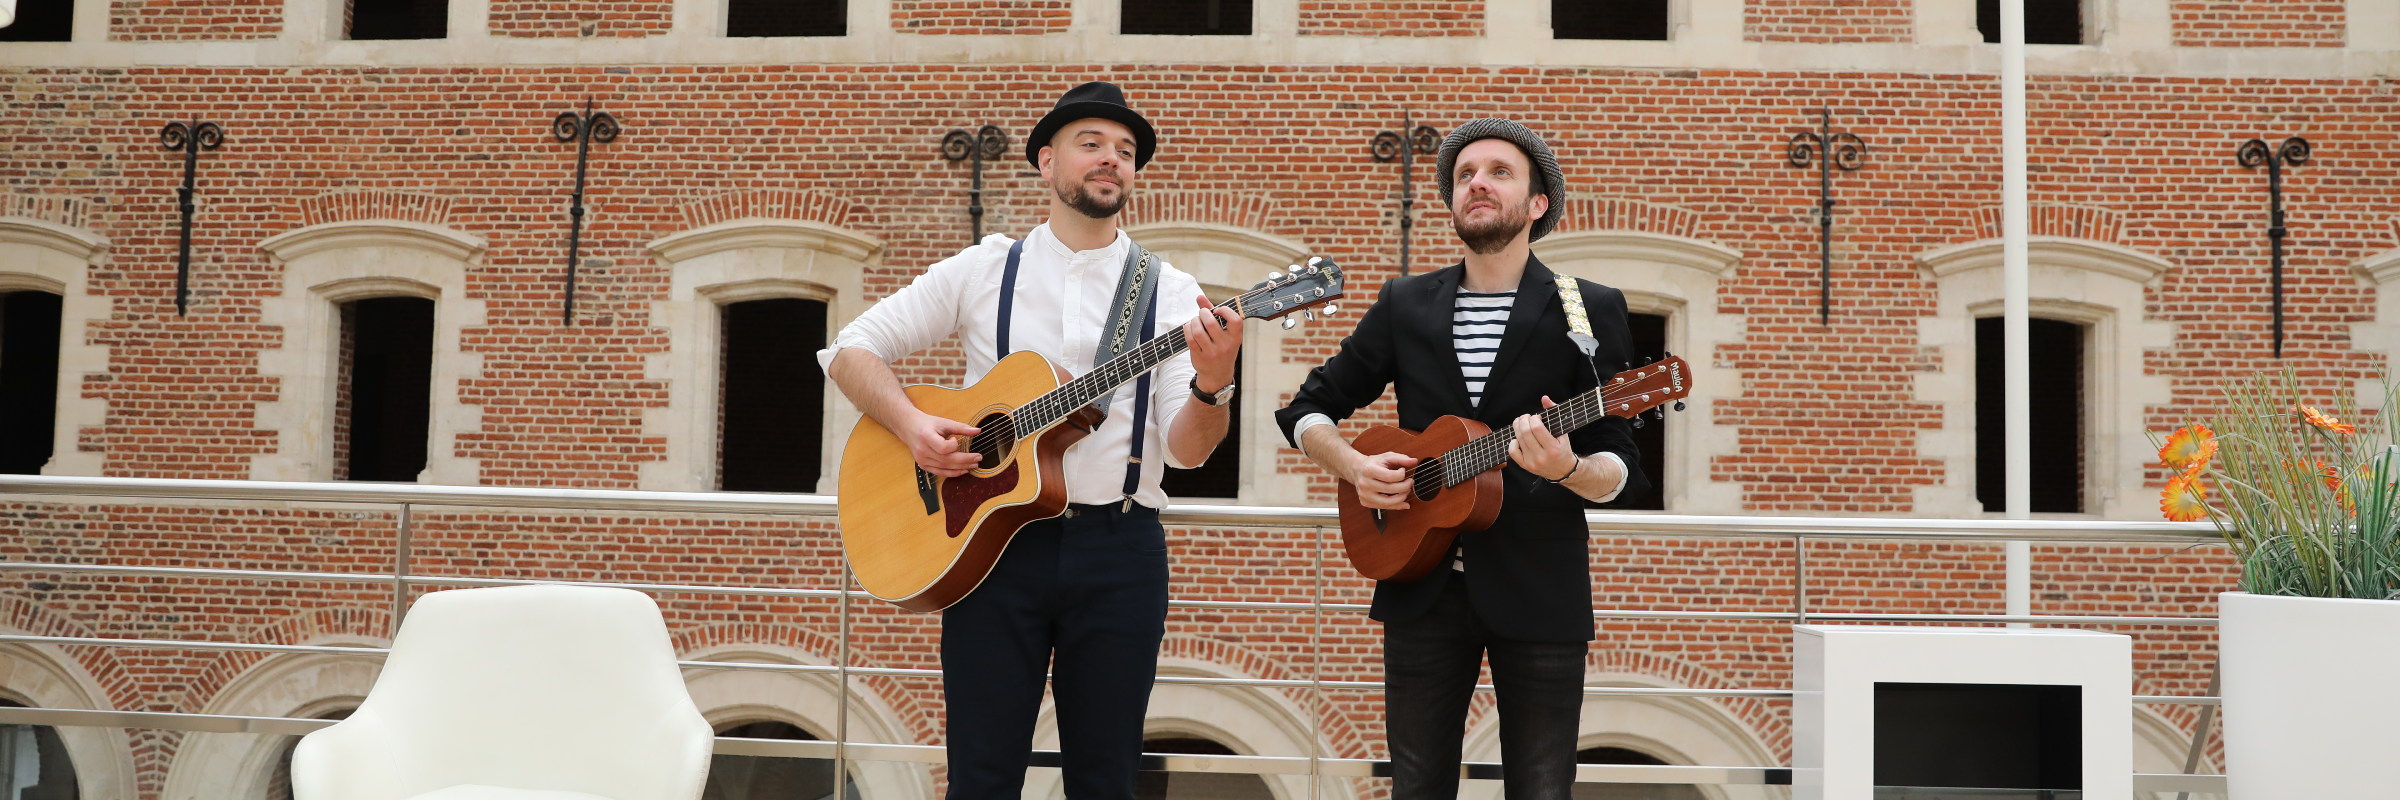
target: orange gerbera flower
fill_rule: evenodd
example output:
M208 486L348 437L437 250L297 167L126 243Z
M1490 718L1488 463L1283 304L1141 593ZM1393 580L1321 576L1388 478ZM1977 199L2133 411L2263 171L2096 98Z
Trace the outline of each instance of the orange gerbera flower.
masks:
M2165 518L2171 521L2184 522L2196 521L2205 518L2207 513L2205 488L2196 474L2186 473L2169 480L2161 496L2160 507Z
M2311 407L2299 406L2298 409L2309 423L2325 430L2345 434L2354 434L2357 429L2355 425L2341 423L2337 418L2323 414Z
M2192 472L2205 465L2216 453L2219 446L2213 431L2204 425L2196 424L2179 429L2169 436L2158 455L2162 464L2179 472Z

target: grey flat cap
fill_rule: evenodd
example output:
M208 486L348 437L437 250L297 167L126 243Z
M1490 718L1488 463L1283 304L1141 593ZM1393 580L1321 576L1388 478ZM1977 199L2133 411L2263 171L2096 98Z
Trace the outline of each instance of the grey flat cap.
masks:
M1465 146L1479 140L1496 138L1509 141L1527 154L1541 178L1549 201L1549 211L1530 225L1529 241L1537 241L1554 229L1566 206L1563 172L1556 158L1537 133L1515 121L1497 118L1479 118L1458 126L1443 142L1437 155L1437 174L1439 187L1448 208L1453 196L1453 179L1457 155Z

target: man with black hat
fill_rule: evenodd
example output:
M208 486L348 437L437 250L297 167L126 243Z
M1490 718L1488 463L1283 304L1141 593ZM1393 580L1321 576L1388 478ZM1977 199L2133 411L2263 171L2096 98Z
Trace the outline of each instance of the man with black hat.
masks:
M1463 534L1435 572L1415 582L1379 581L1370 615L1384 625L1387 727L1396 799L1455 798L1463 726L1481 664L1488 656L1498 701L1506 797L1512 800L1568 800L1572 789L1586 650L1594 637L1584 500L1605 501L1646 486L1627 420L1613 416L1562 437L1546 430L1536 412L1597 386L1633 357L1623 294L1601 284L1557 276L1532 255L1529 244L1551 231L1565 204L1564 174L1538 134L1513 121L1486 118L1463 124L1446 139L1437 156L1438 181L1468 254L1460 265L1390 281L1333 358L1313 371L1277 419L1291 441L1319 465L1356 488L1361 503L1372 508L1407 509L1411 484L1404 470L1417 461L1395 453L1361 454L1333 426L1395 386L1400 427L1419 431L1441 416L1456 415L1515 430L1500 516L1487 530ZM1576 341L1569 320L1587 316L1593 350Z
M1225 435L1243 318L1230 310L1214 312L1195 279L1150 255L1117 229L1117 218L1156 147L1156 132L1111 83L1092 82L1070 89L1031 132L1025 154L1052 190L1047 221L1016 242L996 234L933 266L847 325L818 359L854 405L908 443L920 468L949 478L963 474L979 460L955 439L979 432L964 421L936 418L912 406L888 364L957 334L971 382L1015 350L1033 350L1079 375L1133 345L1134 335L1102 336L1131 327L1142 341L1182 328L1191 349L1113 394L1104 423L1063 455L1069 507L1062 516L1029 524L1018 531L983 584L943 612L942 659L946 705L949 797L955 800L1019 798L1048 672L1052 672L1066 796L1080 800L1131 800L1167 606L1168 556L1157 510L1169 500L1159 487L1164 468L1199 466Z

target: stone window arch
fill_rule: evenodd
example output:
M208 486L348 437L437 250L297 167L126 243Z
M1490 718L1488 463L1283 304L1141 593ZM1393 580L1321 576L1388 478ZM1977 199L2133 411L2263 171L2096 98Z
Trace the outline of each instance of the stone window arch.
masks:
M0 644L0 701L31 708L83 709L106 710L113 706L105 701L105 691L87 670L54 647L43 645ZM126 730L79 726L41 727L52 734L72 767L76 796L99 800L133 796L136 790L133 756ZM0 632L22 633L2 626Z
M1239 491L1233 498L1198 498L1196 503L1234 502L1249 505L1308 505L1305 482L1277 479L1276 451L1284 442L1273 416L1317 362L1286 358L1283 344L1289 333L1277 322L1251 320L1247 327L1240 368ZM1165 221L1137 223L1124 229L1129 237L1180 270L1193 276L1212 300L1221 301L1246 291L1272 271L1285 273L1311 255L1305 244L1252 228L1212 222ZM1346 315L1304 324L1350 324L1372 301L1373 288L1353 281L1345 288L1351 298L1345 309Z
M1305 695L1253 688L1160 683L1152 691L1143 727L1144 741L1204 740L1221 746L1235 755L1299 757L1335 755L1325 733L1310 723L1317 718L1307 710ZM1161 655L1157 674L1163 677L1238 678L1271 677L1239 672L1220 662L1192 656ZM1306 800L1312 796L1307 775L1258 776L1273 800ZM1369 791L1366 782L1327 777L1313 796L1327 800L1356 800ZM1028 775L1024 797L1063 798L1062 774L1045 769ZM1034 731L1035 748L1055 750L1060 746L1054 704L1046 698Z
M1713 423L1715 403L1740 395L1740 374L1717 366L1713 352L1718 345L1739 342L1745 335L1740 317L1717 312L1717 287L1741 263L1742 253L1720 245L1681 235L1633 230L1613 229L1556 232L1535 246L1535 255L1555 272L1611 286L1625 293L1629 312L1666 317L1666 351L1686 358L1692 373L1691 393L1684 412L1669 412L1665 437L1665 473L1663 477L1665 511L1684 514L1741 514L1741 494L1733 484L1711 480L1712 458L1737 452L1739 445L1734 428Z
M788 725L819 741L834 739L838 713L835 676L819 672L687 668L684 675L695 705L719 736L733 735L732 729L763 723ZM876 690L873 679L852 678L847 719L847 741L853 744L916 744L905 715ZM934 779L927 765L898 761L854 760L849 763L851 788L858 800L905 800L934 796ZM831 661L795 647L754 642L721 644L683 653L680 658L691 661L827 666Z
M106 400L83 397L84 376L109 371L109 352L107 347L86 345L89 324L111 317L111 300L89 292L88 274L93 267L105 264L109 240L81 227L28 216L0 215L0 293L39 292L59 296L58 350L48 462L40 468L41 474L97 476L102 472L104 453L78 446L83 432L103 428L107 418Z
M2143 319L2145 293L2173 265L2162 258L2110 242L2061 236L2032 236L2030 242L2030 316L2084 325L2084 514L2110 519L2156 519L2157 511L2144 482L2155 451L2146 438L2146 409L2172 402L2167 379L2147 374L2146 351L2172 346L2173 325ZM1919 321L1920 343L1938 358L1940 370L1919 373L1916 398L1943 406L1943 428L1919 434L1918 453L1945 460L1946 481L1919 489L1915 509L1926 515L1972 518L1985 515L1976 493L1975 320L2002 314L2002 242L1995 237L1921 253L1916 260L1938 287L1937 312Z
M792 298L823 302L827 337L865 311L863 274L877 262L884 245L878 238L832 224L805 219L742 217L674 233L651 242L648 249L668 264L671 272L668 298L654 305L653 324L669 329L668 350L650 358L650 372L669 381L668 406L645 411L645 431L666 438L667 458L641 465L641 489L708 492L719 488L719 394L724 306L755 300ZM824 425L819 449L820 469L816 492L831 492L843 445L861 415L828 379L823 385Z
M203 705L200 713L239 716L327 719L341 718L360 705L378 676L384 659L375 655L295 654L268 656L243 669ZM168 763L161 797L228 798L235 800L269 800L283 774L298 736L187 735ZM389 640L351 635L309 638L307 645L386 647Z
M280 381L279 399L258 405L257 426L277 430L277 448L252 461L253 480L326 481L335 477L335 425L340 372L342 303L381 297L417 297L434 301L427 459L419 480L434 484L470 485L480 481L478 461L457 456L459 435L481 429L478 409L461 402L460 383L480 372L480 356L461 351L461 330L484 324L484 301L467 298L465 273L481 259L486 243L479 237L437 224L394 219L364 219L314 224L269 238L259 244L283 274L282 293L261 303L262 323L282 328L281 346L260 353L260 372Z
M1783 763L1760 736L1714 699L1690 697L1621 695L1586 695L1579 716L1576 750L1580 753L1605 747L1633 751L1671 765L1777 766ZM1485 714L1470 724L1463 750L1466 761L1502 761L1498 714ZM1647 787L1657 789L1689 787L1708 800L1764 800L1777 795L1769 787L1692 784ZM1635 673L1596 671L1587 673L1585 685L1660 688L1690 688L1655 676ZM1652 797L1648 794L1604 794L1585 788L1604 786L1579 784L1576 797ZM1661 792L1660 797L1679 796Z

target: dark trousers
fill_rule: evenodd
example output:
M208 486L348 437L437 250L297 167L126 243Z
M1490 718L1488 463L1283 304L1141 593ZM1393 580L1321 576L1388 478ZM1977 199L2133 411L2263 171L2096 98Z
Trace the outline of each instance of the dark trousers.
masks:
M1155 510L1136 505L1128 513L1110 505L1070 507L1070 515L1029 524L1017 533L989 577L964 599L944 611L941 653L947 711L948 800L1016 800L1020 797L1048 670L1061 744L1065 796L1071 800L1131 800L1167 606L1168 566L1164 533Z
M1540 642L1504 639L1491 634L1470 605L1464 583L1455 576L1435 576L1450 582L1429 612L1408 622L1384 623L1387 731L1396 800L1449 800L1456 797L1462 759L1463 726L1481 666L1487 652L1497 696L1505 797L1509 800L1568 800L1573 786L1587 642Z

